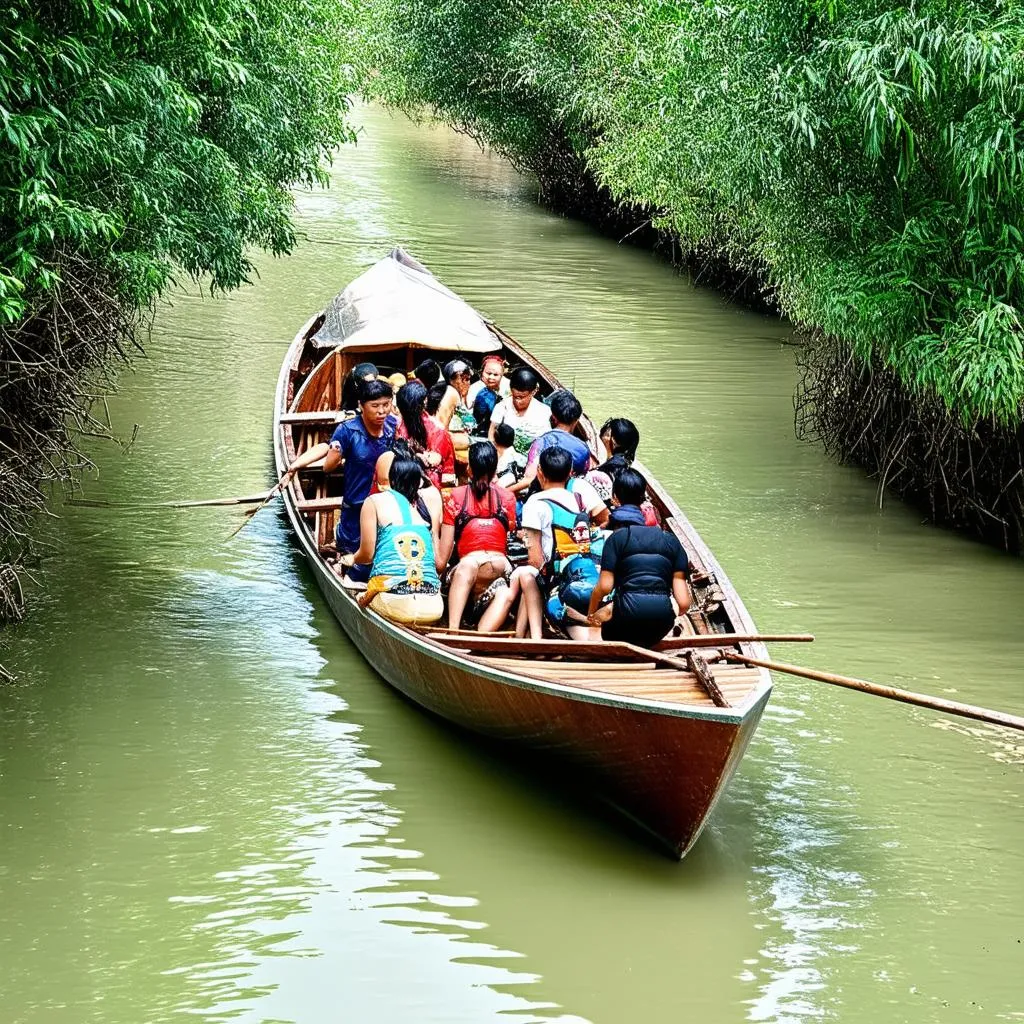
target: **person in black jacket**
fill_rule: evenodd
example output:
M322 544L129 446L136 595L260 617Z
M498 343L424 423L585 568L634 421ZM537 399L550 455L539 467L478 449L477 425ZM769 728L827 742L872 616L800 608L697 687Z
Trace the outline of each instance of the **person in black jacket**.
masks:
M614 509L609 522L612 532L605 542L601 562L599 580L590 597L588 623L602 628L602 640L622 640L646 647L653 647L671 631L677 615L689 609L690 594L686 579L688 559L676 536L658 527L645 526L640 508L646 494L646 482L641 474L632 468L623 468L616 477L613 486ZM614 588L614 597L610 618L601 604Z

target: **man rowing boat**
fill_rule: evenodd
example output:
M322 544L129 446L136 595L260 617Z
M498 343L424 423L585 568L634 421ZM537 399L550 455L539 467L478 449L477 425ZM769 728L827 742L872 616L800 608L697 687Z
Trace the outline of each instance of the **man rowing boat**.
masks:
M391 385L385 380L372 379L362 383L359 414L337 426L329 442L315 445L292 461L281 480L281 487L286 487L296 472L322 460L324 473L336 472L344 466L342 485L343 504L336 532L336 542L338 553L351 553L358 549L360 542L360 511L371 490L378 458L393 445L398 422L392 414L393 396Z

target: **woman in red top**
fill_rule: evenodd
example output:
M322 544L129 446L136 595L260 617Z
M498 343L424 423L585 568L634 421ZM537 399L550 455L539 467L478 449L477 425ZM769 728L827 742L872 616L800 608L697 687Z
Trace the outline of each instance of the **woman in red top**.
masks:
M467 455L470 483L452 491L444 503L438 558L438 565L446 564L454 549L459 559L448 576L448 627L458 629L471 598L470 618L483 633L500 627L487 612L495 593L507 583L512 569L507 557L508 532L516 529L516 500L511 492L493 482L497 466L497 451L490 442L483 441L472 444Z
M395 433L396 439L405 439L416 457L424 464L425 470L432 483L439 488L445 483L454 482L455 468L455 450L449 433L426 414L425 407L427 396L427 388L418 381L411 381L398 390L395 401L401 418ZM390 468L389 464L378 468L378 477L382 468L385 480ZM381 459L386 460L387 452Z

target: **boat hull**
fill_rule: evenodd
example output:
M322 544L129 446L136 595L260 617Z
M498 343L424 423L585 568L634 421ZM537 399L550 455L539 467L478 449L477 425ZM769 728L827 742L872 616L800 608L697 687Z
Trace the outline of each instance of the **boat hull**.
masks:
M379 616L361 610L319 559L306 558L335 617L372 668L394 688L419 705L453 723L485 737L512 743L571 766L593 793L635 821L678 859L692 847L738 764L760 718L769 694L765 693L740 716L716 710L692 710L680 705L652 709L650 700L631 706L618 697L560 687L524 676L517 679L477 667L426 640L414 641Z
M594 795L607 801L638 823L676 857L682 857L694 844L741 759L771 693L771 679L765 671L737 707L630 695L628 685L613 692L563 683L532 669L529 657L522 658L522 668L472 655L448 635L443 643L396 625L369 610L362 610L318 552L320 527L303 517L312 513L295 479L282 495L295 537L336 619L371 666L394 688L428 711L482 736L515 744L572 768ZM310 354L305 346L323 315L312 317L296 336L282 366L275 403L274 452L279 476L297 454L286 416L318 416L340 392L340 362L323 385L330 395L304 399L314 375L301 367ZM717 577L728 612L726 631L756 633L752 620L710 551L673 501L651 476L647 479L667 525L682 541L693 564ZM490 328L508 356L531 367L554 388L558 380L513 339L491 324ZM766 656L762 644L746 643L742 649L755 656ZM317 366L332 367L325 359Z

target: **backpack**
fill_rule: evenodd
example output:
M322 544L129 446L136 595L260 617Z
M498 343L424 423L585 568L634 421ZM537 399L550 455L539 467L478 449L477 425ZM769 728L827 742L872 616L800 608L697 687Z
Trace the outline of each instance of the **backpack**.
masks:
M507 535L510 527L509 517L499 497L495 493L494 485L488 487L488 513L484 515L480 514L474 515L468 512L468 503L473 489L467 484L462 505L455 517L454 528L454 548L457 554L459 542L464 530L469 523L476 519L495 519L502 524ZM497 509L492 508L497 503Z
M603 535L592 532L589 515L583 507L580 495L573 493L578 509L572 510L551 499L545 499L552 511L552 560L546 571L545 580L550 595L556 595L561 603L585 614L592 592L598 581L603 543Z
M561 575L573 559L579 557L590 557L592 541L589 513L582 507L582 500L579 495L574 494L578 509L570 509L553 499L543 498L552 512L551 534L552 546L551 572L553 576Z

